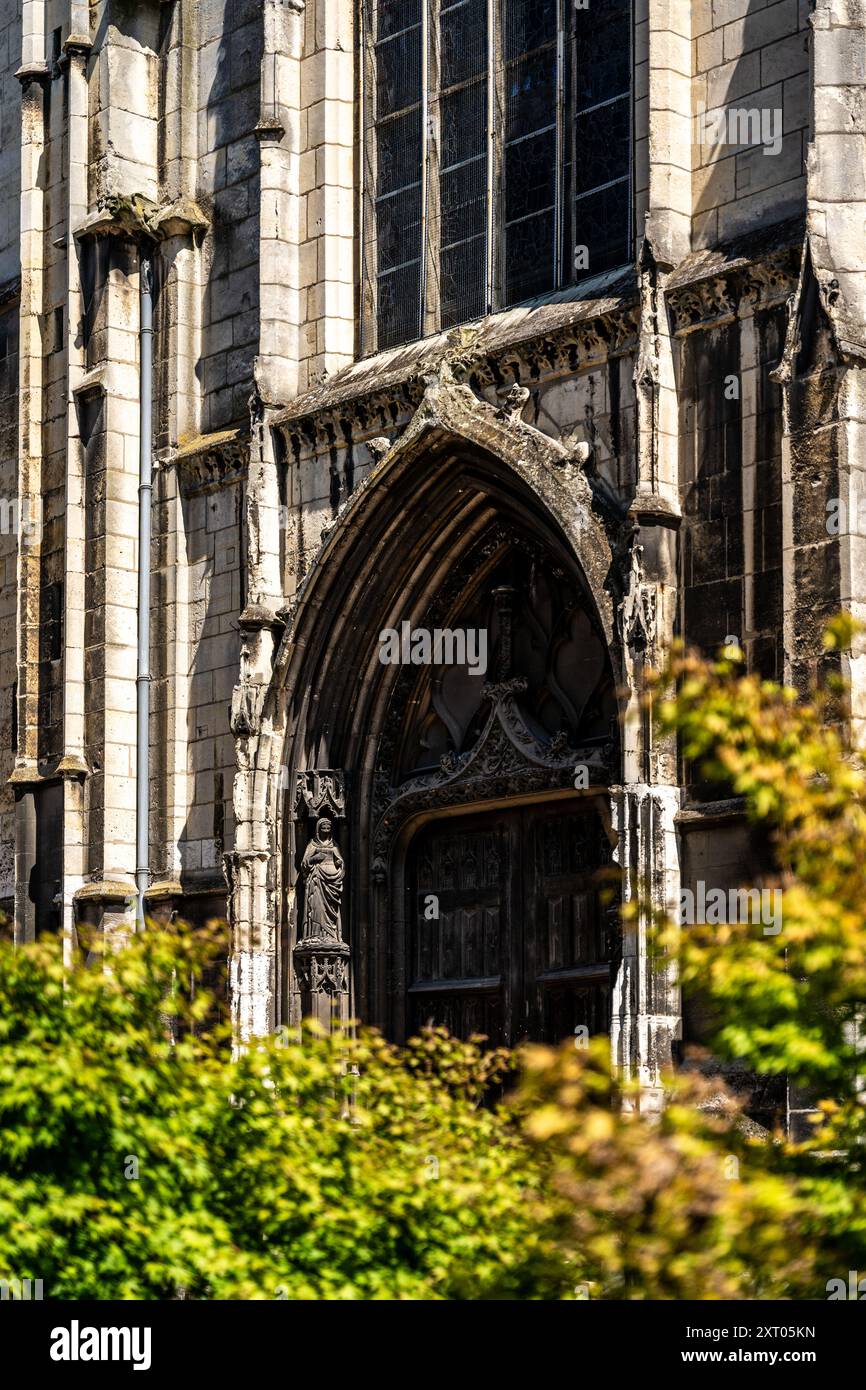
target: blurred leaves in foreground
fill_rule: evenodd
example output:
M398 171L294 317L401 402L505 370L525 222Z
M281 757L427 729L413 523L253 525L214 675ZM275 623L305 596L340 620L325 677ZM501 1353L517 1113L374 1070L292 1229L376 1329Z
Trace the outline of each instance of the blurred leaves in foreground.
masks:
M52 1297L375 1298L570 1298L588 1282L592 1296L721 1296L806 1275L809 1263L796 1251L792 1210L783 1180L753 1170L732 1112L705 1115L694 1107L706 1084L694 1076L675 1083L660 1123L624 1111L603 1038L583 1048L524 1050L517 1089L495 1103L510 1056L430 1030L400 1050L372 1031L327 1035L312 1026L263 1040L233 1060L219 1031L201 1029L210 1001L190 985L224 946L207 934L153 928L101 963L64 972L57 941L0 955L0 1267L16 1277L40 1277ZM738 1152L744 1179L727 1181L724 1168Z
M784 898L783 929L775 936L750 923L658 929L658 949L675 954L685 989L700 989L713 1005L715 1053L761 1073L786 1074L814 1098L815 1130L806 1143L750 1136L732 1096L693 1070L671 1077L661 1115L642 1114L638 1092L611 1072L608 1039L505 1054L431 1030L399 1050L370 1030L327 1036L313 1028L262 1039L234 1058L205 984L227 948L217 932L152 926L121 950L91 948L88 962L65 968L56 939L16 950L0 943L0 1277L43 1279L46 1298L475 1299L826 1297L826 1279L866 1270L862 1008L866 990L866 775L836 720L837 689L802 704L788 690L743 674L729 654L710 664L679 654L656 688L660 722L707 778L727 785L769 837ZM844 646L851 635L836 624L827 645Z

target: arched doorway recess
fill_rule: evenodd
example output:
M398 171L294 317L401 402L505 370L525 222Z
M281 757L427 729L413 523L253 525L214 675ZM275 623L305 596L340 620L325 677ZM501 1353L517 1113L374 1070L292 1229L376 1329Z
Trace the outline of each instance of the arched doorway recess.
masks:
M671 546L660 543L658 518L635 524L594 477L584 448L572 451L522 420L526 389L514 386L496 406L454 381L446 365L428 383L412 420L395 441L374 440L378 462L333 520L280 625L273 659L267 658L274 615L248 611L232 714L239 768L235 786L237 848L227 865L233 909L233 1002L241 1038L313 1012L327 1019L335 1009L404 1037L436 995L462 1028L476 1026L465 996L497 993L502 1036L555 1035L585 1019L593 1029L609 1014L614 1058L654 1087L679 1023L675 983L649 966L644 921L636 919L620 941L594 891L598 873L615 862L629 897L649 866L659 902L670 900L676 879L676 787L653 780L634 690L635 664L652 654L659 601L671 607ZM509 847L507 871L485 863L499 895L498 969L479 947L478 913L491 905L447 896L473 892L471 865L438 895L452 919L430 965L417 918L427 851L447 873L445 841L460 819L463 845L476 832ZM380 661L383 630L401 631L484 628L488 638L485 673ZM337 863L329 891L316 882L312 901L340 900L334 917L311 920L306 874L314 862ZM449 939L455 913L475 923L456 961Z

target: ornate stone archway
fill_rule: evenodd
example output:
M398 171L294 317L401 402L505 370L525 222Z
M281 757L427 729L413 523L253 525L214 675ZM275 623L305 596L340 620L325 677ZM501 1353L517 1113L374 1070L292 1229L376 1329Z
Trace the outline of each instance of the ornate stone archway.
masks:
M592 770L587 792L616 808L622 799L622 759L617 734L627 701L632 651L652 640L653 605L632 523L585 468L584 449L571 451L522 420L526 390L515 386L497 408L454 380L446 364L429 380L415 416L397 441L382 448L379 462L341 512L276 635L272 617L245 613L242 678L235 692L233 728L238 745L237 850L228 864L235 934L232 984L239 1032L247 1037L308 1012L324 1013L337 1002L344 1012L390 1026L387 997L399 988L377 944L396 925L400 887L390 863L409 826L435 808L573 793L575 765L583 762ZM620 701L608 728L584 744L578 724L546 729L521 709L521 673L512 671L503 640L470 745L446 748L437 766L391 783L383 753L399 725L399 685L406 672L378 662L378 634L407 620L421 626L438 605L446 620L455 614L448 581L471 559L475 590L491 577L506 548L540 548L548 565L579 589L582 612L604 654L605 672ZM301 868L322 789L346 863L342 941L304 946ZM615 1031L637 1038L629 970L623 970ZM270 682L260 679L262 642L276 645Z

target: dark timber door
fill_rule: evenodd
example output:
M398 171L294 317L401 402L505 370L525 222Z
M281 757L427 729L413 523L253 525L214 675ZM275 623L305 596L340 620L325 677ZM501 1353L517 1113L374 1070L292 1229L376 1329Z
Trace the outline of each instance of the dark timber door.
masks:
M430 821L412 842L408 877L410 908L408 1025L412 1033L428 1023L443 1025L460 1037L482 1032L495 1044L531 1039L556 1042L584 1024L591 1034L609 1031L611 970L614 963L613 911L601 901L601 889L610 885L601 872L610 861L609 845L597 812L585 803L557 802Z

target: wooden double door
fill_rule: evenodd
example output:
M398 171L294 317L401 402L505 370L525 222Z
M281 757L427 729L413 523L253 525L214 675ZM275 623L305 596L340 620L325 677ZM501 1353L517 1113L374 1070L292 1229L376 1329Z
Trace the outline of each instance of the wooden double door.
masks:
M617 962L618 921L607 836L597 810L585 801L559 801L491 811L478 815L442 818L428 823L411 842L407 877L409 908L407 1021L412 1032L429 1023L445 1026L457 1036L486 1035L492 1044L512 1044L528 1039L555 1043L585 1024L590 1035L609 1031L612 972Z

